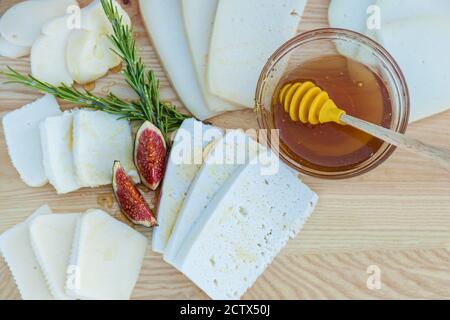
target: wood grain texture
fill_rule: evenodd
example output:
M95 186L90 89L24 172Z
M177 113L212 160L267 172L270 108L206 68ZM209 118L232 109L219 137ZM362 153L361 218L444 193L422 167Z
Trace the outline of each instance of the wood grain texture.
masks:
M450 298L450 175L433 163L398 149L390 159L369 174L344 181L326 181L307 177L302 179L321 196L317 209L299 236L291 241L243 298L248 299L339 299ZM35 189L24 186L9 160L2 131L0 138L0 233L27 217L32 211L46 202L57 212L80 212L93 207L102 208L125 222L113 199L110 188L84 189L68 195L58 196L50 186ZM148 249L141 274L133 295L137 299L203 299L207 297L186 278ZM140 54L147 65L155 70L162 84L162 97L182 107L167 78L141 22L136 0L132 0L125 6L135 24ZM408 130L409 135L450 149L450 111L411 125ZM0 116L36 98L40 95L20 87L2 84L0 88ZM327 26L327 0L309 0L299 32ZM213 124L227 128L256 128L256 120L252 110L242 112L232 112L213 119ZM96 91L101 92L110 89L124 97L134 96L117 73L97 82ZM0 258L0 299L18 299L19 295L7 268ZM381 290L369 290L366 285L367 267L377 265L381 272ZM14 60L0 58L0 68L9 65L23 72L29 71L29 58ZM1 0L0 13L17 1ZM148 237L151 233L143 228L136 228ZM150 201L154 195L148 194Z

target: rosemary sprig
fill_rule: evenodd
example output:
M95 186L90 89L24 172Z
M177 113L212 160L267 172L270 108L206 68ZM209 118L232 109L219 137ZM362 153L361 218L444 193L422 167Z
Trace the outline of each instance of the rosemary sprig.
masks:
M146 71L142 59L137 56L136 42L133 36L133 29L128 25L123 23L122 17L118 11L117 7L114 6L112 0L101 0L102 5L105 13L112 26L113 32L110 38L115 47L113 51L120 56L122 60L125 64L125 68L122 72L127 83L139 97L143 111L161 131L164 137L167 137L170 132L179 127L182 121L188 117L176 111L174 106L170 104L161 102L159 94L159 82L152 70Z
M140 120L144 121L148 119L141 109L141 107L138 103L125 101L111 93L104 97L99 97L86 90L81 91L74 87L70 87L64 84L60 86L54 86L46 82L44 82L30 75L24 75L7 66L8 71L0 71L0 75L1 75L8 79L4 84L19 84L45 94L50 94L64 101L75 104L79 106L102 111L113 114L119 115L123 118L129 120Z

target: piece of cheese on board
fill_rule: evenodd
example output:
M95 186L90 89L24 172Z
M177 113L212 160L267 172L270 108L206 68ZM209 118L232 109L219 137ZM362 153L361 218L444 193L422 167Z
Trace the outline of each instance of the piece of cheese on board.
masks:
M181 207L191 184L199 170L203 162L203 149L216 137L221 135L222 131L216 128L211 127L193 119L186 119L176 133L169 157L161 190L161 196L158 208L157 217L158 225L153 229L152 240L152 249L154 252L163 253L171 234ZM210 132L209 139L204 139L206 132Z
M449 89L450 73L450 42L441 39L450 39L450 19L434 17L421 17L423 18L405 19L397 22L385 23L381 29L376 32L376 38L395 58L405 76L408 86L411 99L410 121L415 121L437 113L449 110L450 106L450 93ZM419 46L413 45L417 39L421 39Z
M38 262L36 258L30 242L29 226L35 218L53 214L48 206L44 205L36 210L28 219L6 231L0 235L0 252L9 268L12 274L21 296L25 300L52 300L53 297L47 285L44 275L41 270Z
M148 32L164 67L177 93L184 104L192 114L200 120L205 120L218 114L209 109L202 95L202 91L198 82L184 28L181 7L181 0L140 0L139 5L142 16Z
M307 0L280 0L276 1L270 0L228 0L219 2L212 35L209 55L208 76L209 85L211 92L225 99L250 108L254 108L254 100L257 83L262 69L272 54L284 43L295 35Z
M114 161L120 161L126 172L135 181L139 181L139 177L133 161L133 138L130 123L124 119L119 119L119 116L106 113L101 111L79 110L75 110L73 121L73 146L74 162L77 179L78 184L83 187L94 187L111 184L112 180L112 169Z
M31 187L39 187L44 185L48 182L44 167L39 128L39 123L47 117L60 115L61 111L56 99L50 95L45 95L32 103L10 112L5 115L2 120L4 133L9 155L13 165L15 167L24 183Z
M2 56L13 59L25 56L29 54L30 52L30 47L18 46L13 44L9 42L0 34L0 56Z
M66 293L73 298L97 300L118 300L129 299L138 278L145 254L147 243L147 239L142 234L100 210L91 210L86 213L78 220L69 267L73 273L69 272L66 284Z
M73 113L70 111L65 111L62 115L54 117L49 117L40 123L40 132L43 156L43 162L46 175L58 194L63 194L77 190L81 187L77 182L73 157Z
M279 171L274 175L261 175L261 165L250 164L243 166L222 187L223 192L217 194L184 240L176 258L180 260L181 271L213 299L239 299L263 272L291 237L295 237L313 211L318 199L317 195L299 180L296 173L284 164L280 164Z
M31 221L29 228L31 244L35 255L47 282L53 296L58 300L67 300L72 299L65 294L65 286L67 270L69 263L73 240L77 222L82 214L57 214L40 216Z
M216 194L222 189L222 186L239 167L253 159L256 154L259 144L243 132L239 130L232 130L221 139L215 143L205 161L191 185L187 194L164 252L164 260L177 268L180 268L179 262L175 259L179 249L188 233Z
M208 57L211 39L211 35L218 4L219 0L182 0L182 8L184 24L188 42L198 80L200 86L206 103L209 109L215 111L219 112L235 110L242 108L230 102L213 95L209 90L207 78Z

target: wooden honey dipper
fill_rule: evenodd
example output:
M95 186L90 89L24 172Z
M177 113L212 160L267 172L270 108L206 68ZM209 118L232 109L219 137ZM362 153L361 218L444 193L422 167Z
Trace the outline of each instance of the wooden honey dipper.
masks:
M309 123L313 125L322 124L330 122L334 122L343 125L349 125L400 148L414 152L419 155L426 157L433 160L449 171L450 171L450 151L445 149L428 145L418 140L346 114L346 112L338 107L326 92L310 81L302 82L289 83L283 86L279 94L279 101L284 107L285 112L288 112L291 120L296 122Z

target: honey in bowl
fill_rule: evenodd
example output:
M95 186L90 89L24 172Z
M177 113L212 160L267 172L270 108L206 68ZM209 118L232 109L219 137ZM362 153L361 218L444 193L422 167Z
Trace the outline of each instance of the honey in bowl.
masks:
M369 122L389 128L392 120L392 108L388 89L380 77L363 64L340 55L330 55L306 61L287 74L280 82L273 98L272 109L274 123L280 134L280 147L294 159L303 165L312 169L329 172L346 170L354 168L368 159L383 145L382 141L352 127L333 123L313 125L291 120L290 116L279 99L281 89L287 84L292 83L310 81L326 92L339 108L345 110L348 114Z

